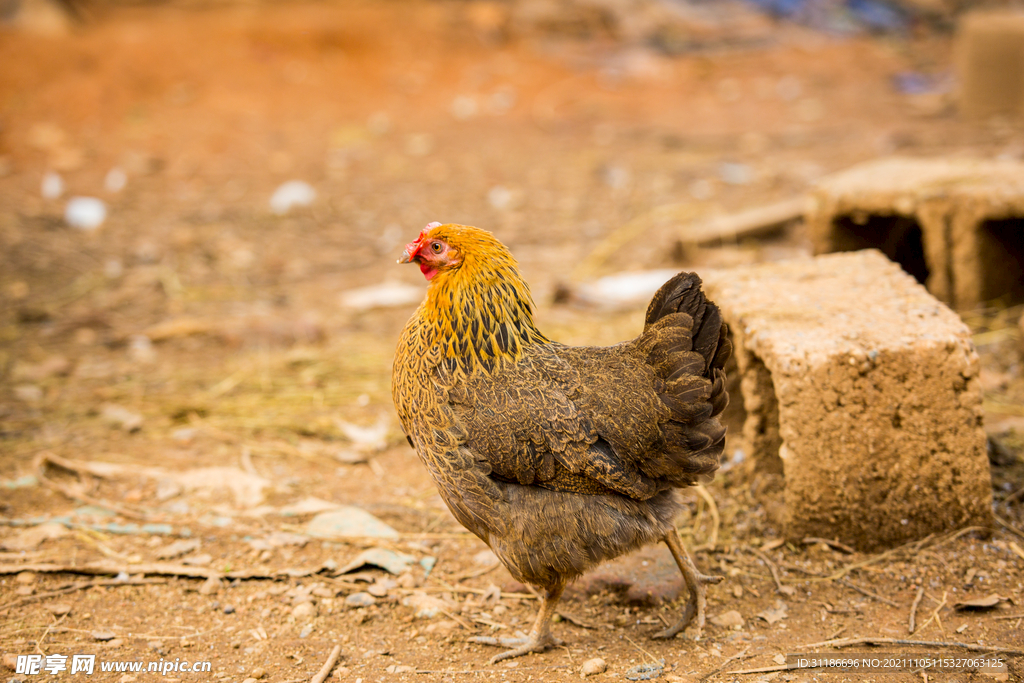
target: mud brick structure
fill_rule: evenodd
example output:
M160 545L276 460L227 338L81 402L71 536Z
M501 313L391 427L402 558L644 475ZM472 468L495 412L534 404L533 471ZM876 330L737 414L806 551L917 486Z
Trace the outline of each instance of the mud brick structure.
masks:
M957 32L955 50L955 62L959 91L959 111L965 118L982 119L994 116L1013 118L1024 118L1024 9L987 9L968 13L960 20Z
M991 487L978 381L979 362L967 327L958 316L876 249L706 273L706 291L721 307L735 341L745 419L743 434L744 448L761 472L781 474L784 484L782 519L786 536L795 540L808 536L834 538L864 550L887 547L945 530L991 522Z
M816 254L876 247L925 285L936 297L963 311L989 299L1003 298L1006 303L1024 302L1024 164L1018 162L945 159L916 159L896 157L864 163L827 178L818 184L804 216Z

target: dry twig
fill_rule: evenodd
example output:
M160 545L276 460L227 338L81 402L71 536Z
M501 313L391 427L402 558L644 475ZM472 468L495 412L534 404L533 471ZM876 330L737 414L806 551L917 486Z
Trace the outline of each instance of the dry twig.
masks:
M341 653L342 645L336 645L330 653L325 663L318 673L310 680L310 683L322 683L328 677L339 658Z
M941 601L932 613L928 620L921 626L921 631L934 620L938 623L941 632L942 628L941 620L938 615L941 608L945 606L948 593L944 591Z
M837 581L837 582L862 594L868 597L893 607L900 607L897 603L889 599L872 592L862 587L855 584L847 579L843 578Z
M786 664L784 665L780 665L768 667L763 667L740 670L736 670L725 672L728 674L739 675L785 671L797 668L793 665Z
M717 545L718 541L720 526L720 517L716 502L712 496L702 484L696 484L695 489L708 505L709 511L712 518L712 528L710 538L708 542L700 546L695 550L708 550L713 551Z
M220 572L214 569L171 563L118 563L102 560L78 565L47 563L33 563L17 565L0 565L0 575L32 571L40 573L68 573L92 575L147 574L201 578L247 579L260 578L266 579L297 578L313 575L321 571L324 567L316 567L305 569L296 569L292 568L267 571L247 569L228 572Z
M931 647L961 648L974 652L988 652L1019 655L1024 655L1024 650L994 646L981 645L951 641L949 642L900 639L885 637L859 637L825 641L797 646L797 651L810 648L821 647L829 647L842 648L860 645L897 645Z
M790 594L793 590L790 586L788 592L781 582L778 568L772 560L762 551L752 546L744 546L744 548L762 560L767 566L770 571L773 580L779 593L786 594Z
M726 659L717 667L711 671L705 674L698 679L697 683L703 683L720 673L732 662L755 656L756 655L748 655L749 647L741 652Z
M911 635L916 631L916 613L924 594L924 587L919 587L916 595L912 603L910 610L908 622L908 633Z
M0 614L6 613L11 608L37 601L97 586L129 586L163 584L168 582L164 579L140 579L136 578L123 581L117 580L100 580L76 582L70 585L51 591L35 594L0 606Z
M818 537L806 537L802 539L802 543L806 545L812 545L822 543L834 549L847 554L852 554L856 551L852 547L837 541Z

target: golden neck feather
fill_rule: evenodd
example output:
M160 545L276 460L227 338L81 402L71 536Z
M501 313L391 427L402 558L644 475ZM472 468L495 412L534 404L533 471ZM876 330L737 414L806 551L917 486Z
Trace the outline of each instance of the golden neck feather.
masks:
M489 238L484 244L460 240L453 243L461 253L462 261L458 267L437 274L428 287L426 299L420 309L420 316L426 325L432 342L440 345L443 362L451 372L459 370L470 375L478 371L490 373L506 362L516 362L528 346L550 342L535 326L533 319L533 304L528 285L519 274L517 264L507 249L487 233L483 233Z

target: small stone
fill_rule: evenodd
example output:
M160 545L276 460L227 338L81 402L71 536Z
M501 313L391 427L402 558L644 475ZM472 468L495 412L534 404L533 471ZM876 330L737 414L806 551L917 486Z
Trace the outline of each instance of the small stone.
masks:
M603 659L598 657L587 660L582 664L580 672L583 677L604 673L607 669L607 662Z
M134 432L141 429L143 422L142 416L116 404L104 404L101 408L101 416L103 420L112 426L119 428L127 432Z
M224 614L231 614L235 613L236 610L234 606L230 605L225 605L222 610Z
M259 667L254 668L250 675L253 678L258 680L263 678L266 676L266 672L263 668Z
M48 172L43 178L41 185L41 194L44 199L50 200L59 198L65 192L65 185L63 179L58 173L52 172Z
M245 679L244 679L242 683L257 683L257 679L250 677Z
M72 197L66 206L64 218L69 226L85 231L93 231L105 222L107 215L106 205L102 200L92 197Z
M104 189L111 193L117 193L125 188L127 181L127 176L124 170L118 167L113 167L106 175L104 181Z
M17 582L23 584L30 584L36 582L37 576L34 572L28 571L24 571L17 574L16 579Z
M365 592L357 592L346 597L345 602L346 606L359 608L373 606L376 602L376 598Z
M125 641L121 638L115 638L110 640L105 643L105 646L109 648L117 648L123 645Z
M110 641L116 638L116 634L111 631L103 630L95 630L90 634L94 640L101 641Z
M35 592L35 588L31 586L20 586L15 590L15 594L21 596L27 596L31 595Z
M316 191L307 183L297 180L293 180L284 183L276 189L270 200L270 206L273 213L277 215L285 215L294 208L308 206L316 200Z
M317 608L312 602L303 602L295 606L292 610L292 616L298 619L311 619L317 615Z
M710 619L711 623L721 627L728 628L742 627L744 625L745 621L741 614L735 610L730 610Z
M71 606L65 603L53 603L45 606L45 609L55 616L63 616L71 612Z

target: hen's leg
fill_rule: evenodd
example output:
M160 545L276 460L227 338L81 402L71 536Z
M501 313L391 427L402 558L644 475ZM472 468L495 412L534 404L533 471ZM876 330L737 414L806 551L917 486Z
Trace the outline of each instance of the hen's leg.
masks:
M688 598L681 618L671 627L655 634L654 638L665 639L673 637L686 628L696 618L696 629L695 638L699 638L705 624L706 600L706 585L719 583L724 577L705 575L700 573L694 565L680 539L676 530L672 528L663 538L682 573L688 592Z
M500 661L517 657L534 652L541 652L551 647L562 643L552 635L550 629L551 619L564 588L564 584L558 584L552 587L548 587L541 597L541 604L537 618L529 636L525 640L506 638L499 639L487 638L471 638L472 642L501 646L513 646L513 649L500 653L492 658L489 663L493 665Z

